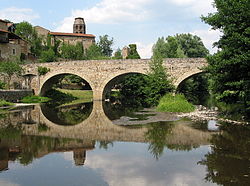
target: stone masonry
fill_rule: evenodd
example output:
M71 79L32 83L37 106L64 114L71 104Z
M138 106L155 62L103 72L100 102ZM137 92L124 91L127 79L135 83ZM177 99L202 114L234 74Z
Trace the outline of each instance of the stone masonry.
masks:
M54 83L57 83L57 80L64 74L72 74L77 75L87 81L90 85L93 91L93 100L103 100L105 92L108 90L110 83L115 78L128 74L133 73L147 74L149 71L149 67L150 59L128 59L126 60L95 60L73 61L61 62L30 64L24 66L25 70L26 71L24 75L32 75L31 85L29 86L34 90L35 94L44 94L45 91L51 88ZM164 60L164 65L169 75L172 77L174 85L177 87L182 81L191 76L202 72L203 67L207 66L206 59L202 58L177 58L173 59L169 58ZM37 73L38 66L46 67L50 69L48 73L42 76L38 76L38 71Z

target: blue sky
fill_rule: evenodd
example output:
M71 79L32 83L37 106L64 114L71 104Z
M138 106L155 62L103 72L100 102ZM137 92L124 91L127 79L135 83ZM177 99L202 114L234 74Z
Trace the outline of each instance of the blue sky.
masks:
M218 40L219 36L219 31L211 31L210 27L201 21L200 16L214 11L212 4L213 0L69 0L49 0L38 1L30 0L0 0L0 19L8 19L14 22L28 21L34 25L39 25L52 31L68 32L72 32L72 25L75 17L84 17L87 25L87 33L97 35L97 40L100 35L108 34L111 37L113 37L115 42L113 48L123 47L131 43L136 43L140 54L143 58L147 58L151 56L151 51L152 45L156 42L158 37L165 37L179 33L190 33L195 34L201 37L205 45L212 53L217 50L212 48L212 43Z

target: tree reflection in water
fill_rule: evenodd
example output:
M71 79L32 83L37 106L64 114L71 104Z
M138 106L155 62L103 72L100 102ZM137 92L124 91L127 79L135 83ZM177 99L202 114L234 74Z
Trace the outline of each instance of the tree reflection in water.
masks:
M91 103L83 103L75 105L64 106L54 107L49 104L43 104L41 105L41 109L45 117L52 122L57 124L60 125L75 125L80 123L86 119L88 118L92 111L93 105L92 101Z
M173 129L173 124L166 124L166 122L159 122L149 125L149 126L148 130L145 136L150 142L148 149L151 154L158 160L161 155L163 154L164 148L166 145L166 139L168 135L171 135L172 127Z
M211 141L212 145L211 148L211 152L205 155L205 158L198 163L207 166L207 174L205 178L207 181L219 184L220 185L242 185L242 186L250 184L250 135L249 137L250 131L250 127L242 126L225 126L220 134L214 135Z

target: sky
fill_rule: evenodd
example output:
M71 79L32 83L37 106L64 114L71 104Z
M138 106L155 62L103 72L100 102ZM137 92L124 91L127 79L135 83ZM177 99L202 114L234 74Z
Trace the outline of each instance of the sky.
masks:
M73 33L73 23L75 17L83 17L87 26L87 34L95 34L97 42L99 37L107 34L110 38L114 38L114 42L113 49L121 48L133 43L137 44L138 51L142 58L149 58L152 54L152 47L159 37L163 37L172 36L176 34L187 33L198 35L212 54L218 49L213 48L213 43L219 39L220 35L219 31L211 30L210 26L201 21L200 16L216 11L212 6L213 0L59 0L42 0L0 0L0 19L7 19L15 23L23 21L28 21L34 26L41 26L51 31L64 32Z

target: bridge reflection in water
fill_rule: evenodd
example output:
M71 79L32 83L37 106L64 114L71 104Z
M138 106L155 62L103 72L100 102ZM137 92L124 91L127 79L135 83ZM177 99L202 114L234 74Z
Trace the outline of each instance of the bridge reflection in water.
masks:
M11 140L0 136L0 149L1 153L0 162L0 169L3 170L7 169L9 160L15 160L18 156L22 164L28 164L32 162L33 158L38 158L53 152L58 152L73 151L73 157L76 165L83 165L86 158L86 151L94 149L97 141L101 147L106 148L108 144L115 141L124 142L130 142L149 143L149 150L157 158L163 151L164 147L175 148L181 150L190 150L201 145L208 145L213 133L208 131L195 129L188 125L189 121L181 121L162 125L158 123L149 125L123 126L113 124L111 120L106 116L103 108L103 104L100 100L93 102L93 108L91 113L87 119L76 125L69 126L59 125L47 119L39 105L35 105L33 108L18 110L1 120L0 125L1 133L5 133L9 131L17 135ZM154 149L158 149L157 153ZM28 155L32 157L27 158Z

